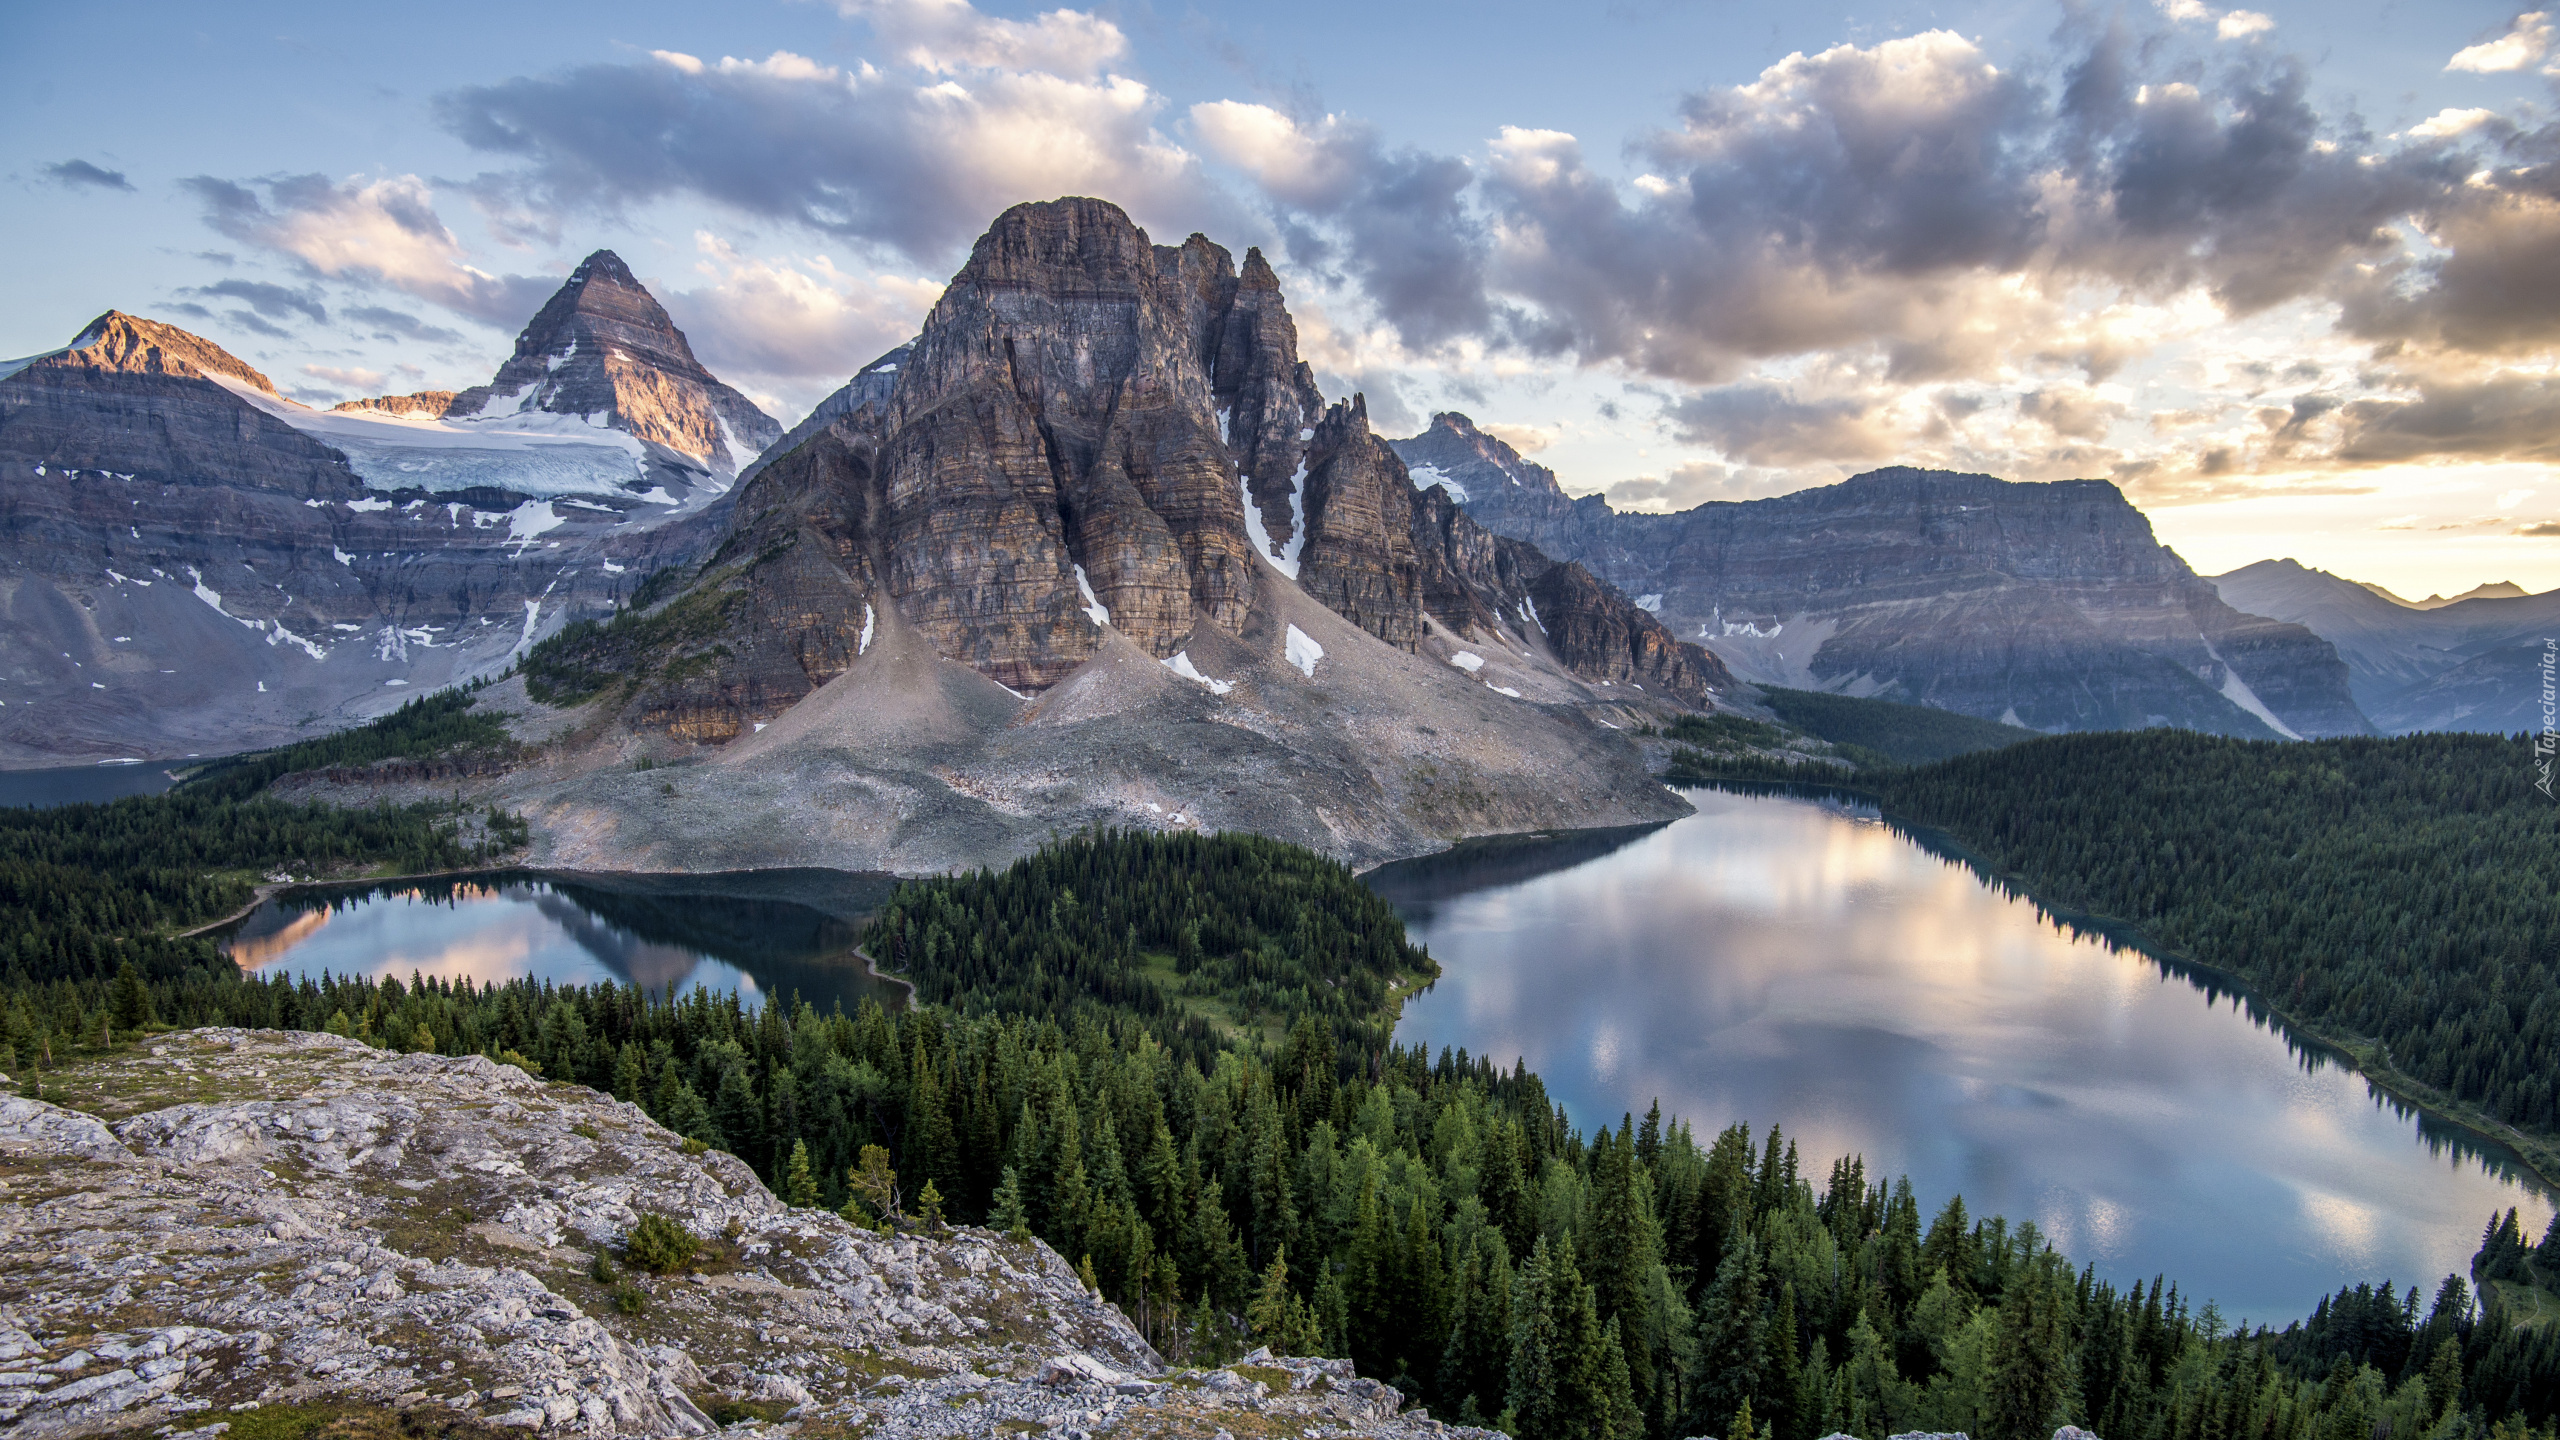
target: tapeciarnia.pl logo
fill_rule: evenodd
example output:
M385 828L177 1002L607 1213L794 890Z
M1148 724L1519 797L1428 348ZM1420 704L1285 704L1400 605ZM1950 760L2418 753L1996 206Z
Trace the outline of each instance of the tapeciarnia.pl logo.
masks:
M2554 798L2554 777L2555 755L2560 755L2560 638L2546 638L2539 666L2541 678L2540 702L2542 725L2534 743L2535 765L2537 775L2536 788L2548 798Z

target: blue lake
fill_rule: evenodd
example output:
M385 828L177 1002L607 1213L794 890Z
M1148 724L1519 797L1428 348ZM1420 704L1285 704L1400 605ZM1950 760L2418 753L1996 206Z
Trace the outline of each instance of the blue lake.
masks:
M1836 1155L1863 1154L1870 1176L1908 1173L1927 1214L1956 1192L1974 1213L2032 1220L2063 1250L2121 1284L2166 1272L2195 1300L2218 1299L2227 1318L2282 1323L2343 1283L2388 1280L2423 1291L2467 1266L2489 1214L2515 1205L2538 1235L2553 1205L2510 1152L2408 1113L2335 1058L2254 1016L2245 998L2169 971L2145 954L2067 932L2031 903L1986 886L1976 873L1852 807L1797 798L1689 791L1701 813L1662 827L1481 843L1371 874L1446 973L1405 1008L1397 1038L1528 1063L1580 1125L1609 1124L1657 1099L1707 1138L1730 1122L1781 1123L1817 1177Z
M740 996L751 1009L796 995L824 1010L840 1002L849 1013L867 998L901 1006L909 994L904 983L875 976L853 954L860 918L886 897L888 877L804 870L680 876L570 876L522 872L286 892L263 903L223 938L226 952L252 973L472 980L476 985L524 977L560 984L636 984L654 993L688 993L697 985Z

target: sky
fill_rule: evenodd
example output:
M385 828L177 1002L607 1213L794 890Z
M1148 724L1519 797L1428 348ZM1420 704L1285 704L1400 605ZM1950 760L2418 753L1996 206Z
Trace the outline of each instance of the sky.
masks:
M2117 484L2201 573L2284 556L2416 597L2502 581L2560 586L2560 11L2442 0L1849 3L1754 0L1245 5L1112 2L1081 9L956 0L480 5L94 3L0 11L0 195L0 356L53 350L110 307L174 323L224 344L307 403L485 382L539 302L593 249L615 249L667 307L707 365L787 424L918 325L984 225L1010 203L1080 193L1116 200L1162 244L1195 232L1271 259L1327 396L1363 393L1380 432L1402 436L1455 409L1619 509L1662 510L1790 492L1893 463Z

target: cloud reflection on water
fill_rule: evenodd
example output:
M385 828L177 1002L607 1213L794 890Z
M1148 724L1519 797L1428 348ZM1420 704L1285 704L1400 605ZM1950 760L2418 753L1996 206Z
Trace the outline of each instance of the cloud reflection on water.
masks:
M1931 1208L1961 1190L1974 1213L2030 1218L2121 1283L2164 1270L2238 1319L2295 1316L2338 1283L2389 1278L2423 1287L2465 1266L2491 1207L2520 1206L2537 1232L2550 1203L2427 1136L2347 1069L2290 1045L2227 995L2214 997L2144 956L2080 936L1883 824L1805 800L1697 792L1700 814L1547 874L1510 852L1497 888L1463 894L1463 857L1440 857L1428 886L1390 870L1375 878L1448 971L1433 990L1407 1004L1398 1038L1527 1062L1586 1126L1660 1100L1705 1133L1737 1120L1782 1122L1817 1175L1835 1154L1864 1153L1870 1174L1908 1172Z

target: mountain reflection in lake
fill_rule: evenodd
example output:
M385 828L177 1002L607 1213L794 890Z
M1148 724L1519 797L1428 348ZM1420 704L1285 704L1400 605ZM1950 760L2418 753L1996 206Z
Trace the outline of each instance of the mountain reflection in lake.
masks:
M2470 1143L2385 1101L2356 1073L2262 1023L2227 988L2212 993L2140 953L2068 933L2026 901L1986 887L1975 872L1844 806L1704 790L1688 792L1701 813L1660 828L1480 845L1370 875L1446 970L1434 989L1408 1002L1396 1038L1529 1064L1581 1125L1610 1124L1658 1099L1707 1138L1731 1122L1782 1123L1817 1181L1835 1155L1863 1153L1871 1176L1908 1172L1927 1214L1960 1191L1972 1213L2033 1220L2066 1253L2120 1284L2166 1272L2194 1299L2218 1298L2227 1318L2283 1322L2343 1283L2387 1278L2430 1294L2443 1274L2465 1271L2488 1215L2513 1204L2538 1235L2552 1207L2501 1148Z
M825 1010L840 1002L849 1012L869 997L895 1008L907 999L904 985L874 976L852 955L861 917L887 894L887 878L818 871L783 871L711 876L573 877L517 873L289 894L264 902L225 938L225 950L248 971L408 979L412 974L479 985L526 977L558 984L632 983L655 993L688 992L697 985L738 996L750 1008L793 993Z

